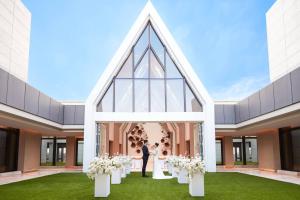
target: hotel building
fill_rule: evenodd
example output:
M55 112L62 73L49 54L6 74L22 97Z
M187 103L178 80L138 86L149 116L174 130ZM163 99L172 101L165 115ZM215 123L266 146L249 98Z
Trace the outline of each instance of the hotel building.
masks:
M0 173L15 171L27 172L50 166L81 167L86 171L89 163L94 157L106 153L113 155L119 153L133 156L135 160L134 169L139 169L142 141L147 139L153 144L157 141L161 146L161 158L171 154L192 156L199 154L205 160L207 171L215 172L217 165L228 167L253 167L263 170L300 172L300 164L300 33L300 1L284 0L277 0L266 14L271 83L242 100L233 102L223 101L215 102L207 91L150 1L146 5L135 22L91 92L85 102L60 102L27 84L30 25L30 13L19 0L0 1L0 146ZM23 56L15 56L14 53L19 53Z

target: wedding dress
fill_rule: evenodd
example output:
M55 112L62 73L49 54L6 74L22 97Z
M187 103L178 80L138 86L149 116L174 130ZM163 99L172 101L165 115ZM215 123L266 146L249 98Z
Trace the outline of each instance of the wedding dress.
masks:
M154 159L153 162L153 179L170 179L173 177L171 176L165 176L162 169L161 162L159 159L159 149L157 148L155 148L153 152Z

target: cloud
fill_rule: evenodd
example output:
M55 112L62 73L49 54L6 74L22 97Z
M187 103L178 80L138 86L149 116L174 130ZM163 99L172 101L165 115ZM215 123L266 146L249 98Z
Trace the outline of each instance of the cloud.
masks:
M223 86L222 88L219 88L215 91L211 93L212 97L216 100L224 100L228 101L233 100L241 100L252 94L262 88L269 83L269 79L266 77L244 77L231 85L227 86Z

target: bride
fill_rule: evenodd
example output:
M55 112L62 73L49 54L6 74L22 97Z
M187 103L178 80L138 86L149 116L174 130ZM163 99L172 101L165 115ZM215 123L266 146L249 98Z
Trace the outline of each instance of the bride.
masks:
M162 169L161 163L159 159L159 146L158 148L159 144L157 143L155 143L153 152L152 153L154 157L153 160L154 158L153 167L153 179L170 179L173 177L171 176L165 176Z

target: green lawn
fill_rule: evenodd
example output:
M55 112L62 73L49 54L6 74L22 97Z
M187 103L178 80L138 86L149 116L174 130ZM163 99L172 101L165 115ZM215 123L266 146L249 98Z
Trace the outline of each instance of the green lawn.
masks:
M261 178L253 176L236 173L207 173L205 176L205 191L206 193L205 200L210 200L214 199L223 200L242 200L246 199L255 200L279 200L300 199L300 186ZM93 199L93 182L88 179L84 173L66 173L64 174L58 174L16 183L0 186L0 200L42 200L46 199L69 200L75 199L82 200L86 200ZM148 200L165 199L175 200L190 199L198 199L189 197L188 189L188 185L181 185L177 183L176 179L168 180L154 180L151 178L142 178L139 173L134 173L122 181L122 185L112 185L109 199L120 200L124 200L128 199L133 200L150 199Z

